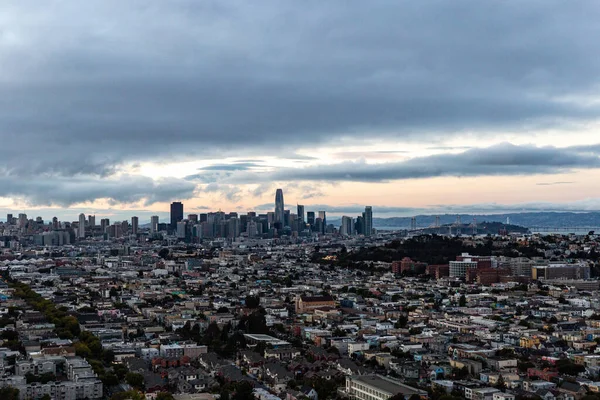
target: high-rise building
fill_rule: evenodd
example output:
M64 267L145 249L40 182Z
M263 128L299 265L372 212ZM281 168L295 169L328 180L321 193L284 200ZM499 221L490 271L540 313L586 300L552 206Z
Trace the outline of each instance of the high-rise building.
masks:
M52 229L57 230L55 229L59 229L60 225L59 221L57 217L53 217L52 222Z
M150 231L152 233L157 233L159 229L158 227L159 223L159 216L151 216Z
M106 233L106 231L110 225L110 220L107 218L103 218L105 219L101 219L101 229L102 233Z
M180 202L172 202L170 208L170 219L171 227L172 231L177 229L177 224L178 222L183 220L184 213L183 204Z
M95 215L88 215L88 225L92 230L95 226Z
M315 221L315 231L321 234L324 234L325 230L324 223L323 225L323 220L320 218L316 218Z
M184 239L186 238L187 222L188 221L183 220L177 222L177 226L176 235L178 239Z
M230 238L234 239L240 236L241 229L240 220L237 216L228 220L228 230L227 234L228 238Z
M340 230L340 235L347 236L351 236L353 233L353 223L352 218L347 216L343 216L342 218Z
M284 202L283 193L282 189L277 189L276 191L275 202L275 208L274 223L281 223L283 226L284 220Z
M309 226L314 229L315 223L315 212L311 211L308 211L306 215L307 215L307 219L306 221Z
M13 214L7 214L7 220L6 220L8 224L12 224L13 222Z
M132 233L133 235L137 235L138 234L138 230L139 220L137 216L133 216L131 219Z
M188 218L187 216L188 221L189 221L194 224L198 222L198 214L188 214Z
M78 235L79 238L85 238L85 227L86 219L85 214L81 213L79 216Z
M322 229L319 231L324 234L327 226L326 213L326 211L320 211L319 210L318 215L322 222Z
M27 215L23 213L18 215L18 225L20 228L24 228L27 224Z
M305 222L305 212L304 205L297 205L297 218L299 222L299 224L303 225Z
M364 224L364 220L363 216L358 216L356 220L355 226L355 230L358 235L364 234L364 228L365 228Z
M363 215L365 228L363 232L365 236L371 236L373 228L372 215L372 207L370 206L365 206L365 211Z

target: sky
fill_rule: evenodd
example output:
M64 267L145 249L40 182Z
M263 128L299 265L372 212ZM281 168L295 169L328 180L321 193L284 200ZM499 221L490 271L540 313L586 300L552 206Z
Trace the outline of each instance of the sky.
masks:
M188 0L47 0L42 8L36 0L0 3L0 211L75 220L79 212L118 219L138 215L143 220L154 214L167 216L170 201L183 201L186 212L272 210L276 188L283 188L287 205L305 204L307 210L328 209L333 215L354 214L371 204L375 216L406 216L420 213L570 210L600 210L600 100L597 93L600 82L600 1L579 0L576 5L560 0L499 1L461 0L394 1Z

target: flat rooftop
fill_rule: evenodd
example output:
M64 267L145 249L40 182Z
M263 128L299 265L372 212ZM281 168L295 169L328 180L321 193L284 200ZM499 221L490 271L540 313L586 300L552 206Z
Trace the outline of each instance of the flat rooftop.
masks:
M357 376L352 376L352 380L360 383L374 387L382 391L389 393L390 395L394 395L399 393L406 394L421 394L426 392L410 386L404 384L398 381L393 380L377 375L361 375L363 376L355 375Z

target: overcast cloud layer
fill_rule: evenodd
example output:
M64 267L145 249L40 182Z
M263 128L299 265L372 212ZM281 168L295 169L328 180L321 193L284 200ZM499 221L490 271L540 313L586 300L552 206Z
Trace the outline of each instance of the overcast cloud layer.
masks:
M600 111L595 99L600 78L598 50L600 3L594 0L571 2L546 0L488 2L479 0L385 1L213 1L115 0L47 1L0 2L0 134L5 148L0 178L6 194L36 204L72 204L104 197L118 203L144 200L146 204L191 196L196 186L190 181L147 182L144 177L118 178L122 165L143 161L171 161L228 155L296 157L293 149L357 140L389 140L426 142L468 131L484 137L505 130L528 135L528 131L597 121ZM466 150L464 168L453 154L375 166L362 163L321 166L261 174L251 170L254 163L212 167L220 179L252 174L256 182L283 179L377 181L450 175L457 176L546 173L599 166L597 153L553 149L511 148L507 145L484 150Z
M552 174L568 172L578 169L600 168L600 146L578 146L563 148L549 147L538 147L530 145L519 146L505 143L485 148L474 148L455 154L443 154L413 158L406 161L369 164L363 161L355 162L345 162L300 168L279 168L270 172L255 172L248 168L235 171L216 172L209 170L187 177L190 180L198 180L205 183L217 180L232 183L249 183L298 180L315 181L383 182L406 179L418 179L448 176L458 177L530 175L535 174ZM564 182L550 182L550 184L559 184Z

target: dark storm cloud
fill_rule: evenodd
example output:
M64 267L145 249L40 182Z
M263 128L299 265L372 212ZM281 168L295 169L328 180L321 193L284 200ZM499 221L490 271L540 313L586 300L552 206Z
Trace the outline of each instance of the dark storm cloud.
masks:
M0 128L3 141L18 151L4 152L5 161L22 174L28 173L31 160L35 160L35 169L67 176L88 173L107 176L121 162L192 156L196 153L227 154L262 154L295 146L337 142L338 138L374 140L379 137L421 141L467 131L482 133L533 128L596 119L600 110L585 100L600 82L600 59L596 56L598 48L600 2L580 1L576 7L565 1L496 2L435 0L426 2L310 2L300 7L296 1L135 1L99 0L54 2L52 7L40 8L37 1L2 2L0 105ZM88 164L88 155L97 161Z
M383 182L406 179L417 179L448 176L459 177L546 174L566 172L576 169L600 168L600 150L597 146L564 148L548 147L538 147L527 145L520 146L505 143L485 148L475 148L456 154L443 154L413 158L406 161L372 164L361 162L346 162L300 168L281 168L269 173L240 172L229 179L238 182L281 181L300 180L321 181Z
M503 132L529 134L530 130L596 121L600 112L593 99L600 80L598 49L600 3L591 0L572 3L555 0L535 0L526 2L462 0L343 2L298 2L289 0L237 1L88 0L52 2L52 7L40 7L37 0L0 3L0 137L4 146L0 178L7 188L2 195L24 198L36 204L63 204L105 198L121 203L147 197L149 203L192 193L194 182L154 183L138 176L120 184L114 176L124 165L148 161L179 161L203 155L256 157L275 156L292 160L311 160L311 156L293 154L297 148L384 139L435 143L456 133L469 132L481 135ZM539 173L596 165L596 158L573 153L564 162L539 160L530 164L509 163L505 153L496 165L477 160L477 149L465 154L467 167L459 166L461 161L449 155L378 166L356 163L302 169L300 173L285 170L264 176L371 181L433 176ZM223 166L193 179L206 184L252 172ZM226 198L239 198L240 194L227 189Z
M184 199L193 197L195 185L189 182L172 178L163 180L154 180L148 177L132 176L122 176L117 179L97 179L70 177L72 178L58 178L48 179L43 177L24 180L11 177L3 176L0 180L3 196L21 199L30 205L39 206L62 206L66 207L77 203L92 202L98 199L107 199L111 204L122 203L136 203L142 201L145 206L160 202L166 202L176 199Z

